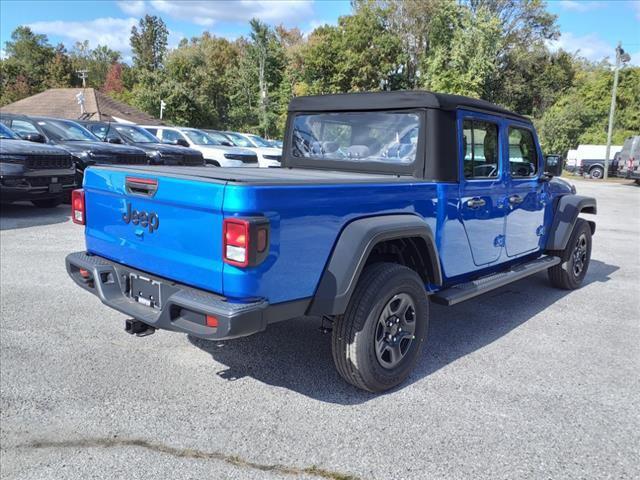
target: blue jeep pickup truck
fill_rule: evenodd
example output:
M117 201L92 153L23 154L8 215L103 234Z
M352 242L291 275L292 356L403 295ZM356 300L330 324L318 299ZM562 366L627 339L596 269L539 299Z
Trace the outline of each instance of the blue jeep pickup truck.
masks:
M335 366L346 382L375 393L398 385L408 376L427 339L430 301L450 306L546 269L552 286L571 290L581 286L589 265L595 223L578 217L581 213L596 214L596 199L577 195L573 186L553 176L562 170L557 157L546 163L530 120L493 104L460 96L414 91L298 97L290 102L281 168L267 169L189 167L99 166L86 170L83 189L73 192L73 221L85 226L86 250L66 257L67 272L78 285L100 298L103 303L127 315L126 331L142 336L163 328L207 339L229 339L264 331L271 323L306 315L332 322L332 347Z

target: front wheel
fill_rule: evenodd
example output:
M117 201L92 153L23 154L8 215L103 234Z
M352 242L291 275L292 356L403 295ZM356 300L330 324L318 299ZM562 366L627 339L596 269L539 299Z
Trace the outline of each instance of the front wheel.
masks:
M591 229L587 221L578 218L566 247L563 251L551 252L555 255L561 257L561 263L550 268L548 271L549 278L553 286L568 290L578 289L582 284L587 272L590 261L592 241Z
M420 355L428 331L428 303L424 283L415 271L400 265L389 263L378 263L365 267L344 315L335 319L332 337L332 351L335 365L340 375L347 381L357 387L372 392L384 391L400 384L407 378Z

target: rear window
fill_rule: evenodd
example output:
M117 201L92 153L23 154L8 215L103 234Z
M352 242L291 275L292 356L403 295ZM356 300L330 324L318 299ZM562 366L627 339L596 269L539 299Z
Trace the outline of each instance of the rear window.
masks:
M338 113L299 114L294 118L291 154L295 157L322 160L357 162L377 162L408 165L416 161L417 148L421 118L417 112L345 112Z

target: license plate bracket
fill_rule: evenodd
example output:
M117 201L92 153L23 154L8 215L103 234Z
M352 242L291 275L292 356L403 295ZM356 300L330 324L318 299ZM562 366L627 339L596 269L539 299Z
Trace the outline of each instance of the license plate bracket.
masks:
M50 184L49 185L49 193L58 193L62 192L62 184L58 183L52 183Z
M156 281L140 275L131 273L130 276L130 295L132 299L150 308L159 309L161 305L161 284Z

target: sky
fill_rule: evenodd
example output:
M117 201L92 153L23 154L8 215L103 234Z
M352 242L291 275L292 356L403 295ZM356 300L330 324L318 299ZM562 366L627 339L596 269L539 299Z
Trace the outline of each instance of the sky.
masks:
M76 41L89 40L91 48L101 44L123 52L125 59L130 58L129 36L131 28L141 16L147 13L161 16L169 28L169 47L175 47L182 38L191 38L205 31L231 39L247 34L249 20L255 16L272 25L283 24L288 27L298 27L304 33L309 33L316 27L325 23L335 24L339 16L347 14L351 11L350 1L346 0L222 0L201 2L180 0L69 1L41 0L0 0L0 42L3 55L5 42L10 39L11 33L18 25L29 25L35 32L46 34L52 44L63 43L70 49ZM613 58L615 45L621 40L625 50L631 54L633 64L640 65L640 0L583 1L579 0L550 0L547 8L558 16L561 38L551 44L551 48L562 48L571 52L579 51L582 56L595 61L608 57Z

